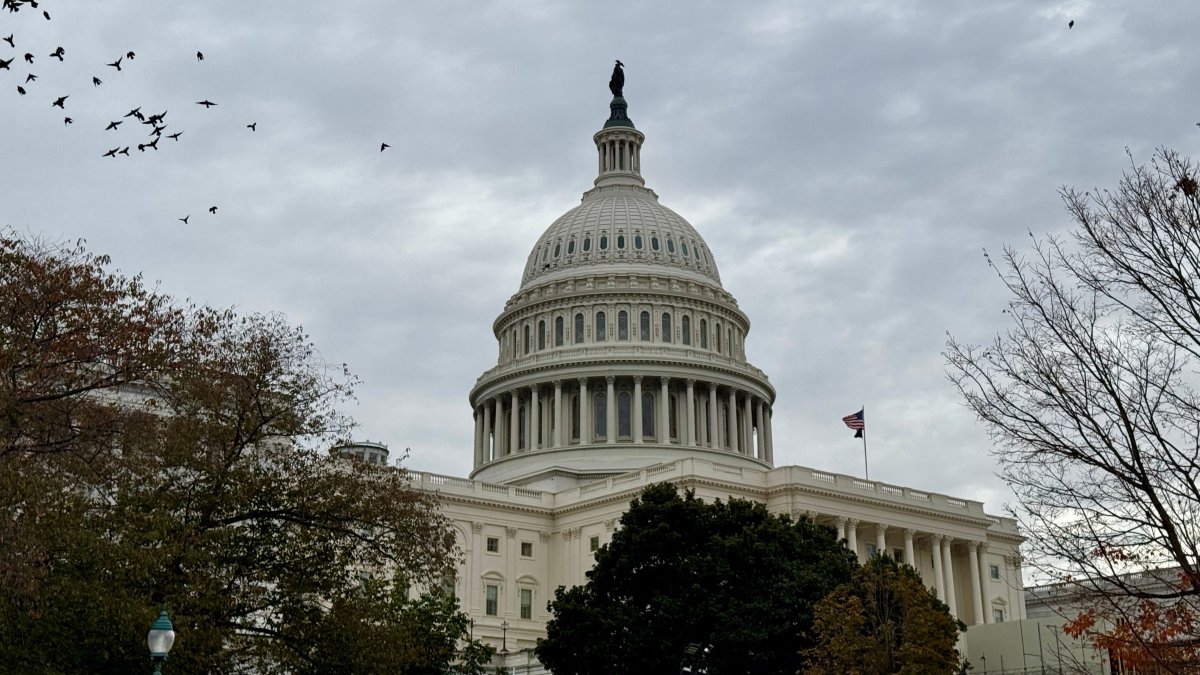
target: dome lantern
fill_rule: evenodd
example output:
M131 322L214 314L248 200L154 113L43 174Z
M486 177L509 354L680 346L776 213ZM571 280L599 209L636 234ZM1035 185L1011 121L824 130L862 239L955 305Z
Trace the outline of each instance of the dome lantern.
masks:
M640 150L645 137L635 126L627 114L627 103L623 96L624 75L622 62L617 60L609 85L613 98L610 104L610 114L601 131L596 133L593 138L598 150L598 175L594 182L595 187L617 185L629 185L644 186L645 182L640 173Z

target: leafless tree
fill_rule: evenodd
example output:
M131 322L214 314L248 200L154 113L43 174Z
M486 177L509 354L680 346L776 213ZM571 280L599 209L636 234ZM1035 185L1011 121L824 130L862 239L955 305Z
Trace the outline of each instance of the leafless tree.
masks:
M1196 388L1200 349L1200 202L1194 163L1172 151L1161 148L1147 166L1133 162L1115 188L1095 191L1059 190L1076 226L1068 237L1033 238L1031 251L1006 248L998 259L987 258L1012 296L1006 309L1012 326L988 345L969 345L950 337L947 347L948 374L966 402L988 428L1003 477L1016 493L1032 564L1054 580L1065 582L1117 623L1130 620L1144 599L1196 615L1200 605L1200 403ZM1172 640L1194 643L1200 630L1187 620Z

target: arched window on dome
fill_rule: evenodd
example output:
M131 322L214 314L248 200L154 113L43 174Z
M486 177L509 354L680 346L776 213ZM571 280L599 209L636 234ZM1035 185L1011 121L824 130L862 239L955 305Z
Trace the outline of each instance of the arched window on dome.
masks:
M667 249L668 253L675 253L675 244L673 238L667 237Z
M689 253L688 245L686 241L681 241L681 252L684 257L688 257Z
M518 346L519 344L517 328L514 327L510 333L510 338L511 358L516 359L518 355Z
M524 336L523 353L528 356L531 346L530 326L527 323L524 327Z
M604 251L608 250L608 239L607 235L602 234L599 238L599 250Z
M576 344L583 344L585 335L584 322L584 315L581 313L576 313L574 319L574 331L573 342Z
M699 324L700 349L708 349L708 328L706 319L701 318Z
M567 255L572 255L575 250L575 242L574 237L568 241L567 250Z
M618 341L629 341L629 326L628 313L622 309L618 314Z
M544 247L542 256L541 257L541 262L545 264L548 260L550 251L550 245L547 243Z
M564 318L560 316L555 318L555 347L561 347L564 343Z
M538 335L537 339L539 351L546 349L546 324L544 320L540 320L538 324Z
M715 326L715 349L718 353L722 353L722 328L720 323L716 321Z
M589 235L583 239L582 247L582 251L586 253L591 250L591 239Z
M602 342L606 341L606 315L604 311L597 311L595 317L595 342Z
M642 397L642 429L643 439L655 439L655 435L654 394L650 392L643 392Z
M594 397L593 420L594 418L594 438L599 439L607 439L607 395L603 392L597 392Z
M641 250L643 247L643 242L642 237L639 233L634 236L634 248L637 250Z
M625 250L625 235L621 234L617 236L617 250Z
M651 341L650 316L649 311L642 311L639 318L639 325L640 341Z
M572 441L578 442L580 438L580 402L578 394L573 394L570 399L571 411L571 420L570 424L571 430L571 435L570 437Z
M687 314L681 317L681 337L683 345L691 345L691 331L690 318Z
M617 404L618 438L628 439L632 437L631 426L631 396L627 391L623 391L618 394Z
M726 343L728 350L728 355L733 356L733 341L732 330L731 328L727 328L726 338L727 337Z
M561 243L555 243L553 256L556 260L560 256L561 250Z
M657 235L652 235L651 240L651 249L654 251L658 251L660 247L659 240Z
M661 316L661 340L667 343L672 342L672 333L673 335L671 316L669 312L663 312Z

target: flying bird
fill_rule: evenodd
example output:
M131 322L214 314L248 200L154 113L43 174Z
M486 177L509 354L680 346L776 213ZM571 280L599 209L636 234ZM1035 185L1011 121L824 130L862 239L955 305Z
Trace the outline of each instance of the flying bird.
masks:
M204 60L204 56L202 52L198 51L197 50L196 55L197 61L202 61Z
M199 105L202 105L207 108L217 105L216 103L207 100L207 99L196 103Z
M101 156L106 157L113 157L115 158L117 151L118 153L119 148L115 148L108 151Z
M1073 19L1068 22L1068 28L1069 30L1072 29L1075 23L1075 22Z
M25 82L27 83L32 81L36 81L37 77L37 76L31 73L28 73Z
M20 85L18 85L17 88L18 93L23 96L26 95L26 90Z
M245 125L252 131L256 131L256 122Z
M129 153L130 148L129 146L125 146L120 150L118 154L122 154L128 156L129 156L130 152Z
M46 20L50 20L51 18L48 12L44 10L43 12L43 16L44 16Z
M34 58L32 54L30 53L25 53L24 55L24 59L27 63L31 64L34 62Z
M188 222L189 217L190 219L190 214L188 214L188 215L182 218L176 219L182 222L186 225Z
M215 206L212 206L208 209L211 215L212 214L216 214L217 210L217 206L213 205Z
M106 130L115 130L123 121L111 121L105 129Z
M68 125L73 123L73 119L70 117L65 117L64 120L64 125Z
M49 56L58 58L61 63L64 59L65 51L63 47L59 46L56 50L49 55Z
M1 59L0 60L0 69L6 69L10 70L10 65L14 59L10 59L6 61Z
M60 97L51 103L52 107L56 106L65 109L65 101L70 95L65 95Z
M130 51L126 53L126 57L130 60L134 60L136 54L132 51Z
M144 119L144 116L140 112L140 106L134 109L133 109L124 115L124 117L128 117L132 116L140 119Z
M382 152L386 149L392 146L386 143L381 143L380 150L380 152Z
M2 39L5 41L9 43L11 48L15 48L14 36L15 35L10 33L10 35Z
M114 67L119 71L121 70L121 62L123 57L119 57L114 63L105 64L109 66Z
M98 86L103 83L102 82L98 77L94 76L93 76L92 80L94 86Z
M181 131L167 136L170 138L176 141L178 141L180 136L183 132Z

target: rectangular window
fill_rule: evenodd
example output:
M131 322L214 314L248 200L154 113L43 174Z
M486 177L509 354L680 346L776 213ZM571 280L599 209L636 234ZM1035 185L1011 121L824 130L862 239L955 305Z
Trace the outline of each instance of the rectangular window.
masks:
M899 548L894 548L893 552L893 556L896 561L901 563L905 562L903 554L903 549Z
M644 311L639 314L639 336L641 341L651 341L650 315L648 311Z
M1004 623L1004 609L994 608L993 611L993 623Z
M499 553L499 539L496 537L486 537L486 551L490 553Z
M625 341L629 339L629 326L628 315L626 311L620 311L618 315L618 340Z
M533 554L533 546L532 542L521 542L521 556L527 558L532 558Z
M866 544L866 550L868 558L872 558L877 557L878 551L875 545L871 544Z
M599 536L592 536L589 540L589 552L597 552L600 546L599 540Z
M525 619L532 619L532 598L533 594L532 589L524 589L520 589L520 618Z
M498 607L499 587L491 584L485 586L485 614L489 616L498 616Z
M999 566L994 564L989 564L989 575L990 579L996 581L1000 580L1000 571Z

